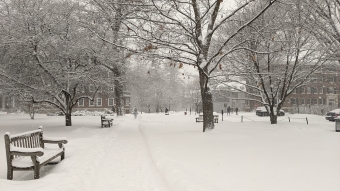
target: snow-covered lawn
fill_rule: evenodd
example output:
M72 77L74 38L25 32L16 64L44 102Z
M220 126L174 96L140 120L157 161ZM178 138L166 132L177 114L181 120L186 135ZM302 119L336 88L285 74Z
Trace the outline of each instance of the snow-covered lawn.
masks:
M54 166L43 167L40 180L33 180L33 171L15 171L13 181L6 180L6 161L3 137L0 143L0 190L52 191L108 191L112 190L127 191L171 191L279 191L340 191L340 132L334 132L335 123L326 121L324 117L313 115L291 115L291 122L288 122L287 116L281 117L278 125L270 125L268 117L258 117L253 113L239 113L239 115L224 116L224 122L220 118L214 130L202 134L202 123L195 123L195 115L185 115L181 112L168 115L160 114L140 114L136 120L130 114L123 117L115 117L112 128L100 128L100 116L72 116L73 127L64 127L64 116L54 116L38 115L35 120L29 119L28 115L0 114L0 134L4 135L7 131L14 134L37 129L40 125L44 128L44 135L51 137L67 137L69 142L65 145L66 151L66 159ZM241 115L247 117L241 124ZM308 116L309 125L305 124Z

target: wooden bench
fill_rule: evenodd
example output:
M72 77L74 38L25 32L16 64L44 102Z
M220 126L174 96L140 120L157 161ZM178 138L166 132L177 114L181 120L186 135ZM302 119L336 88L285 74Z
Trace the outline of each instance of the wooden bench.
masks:
M199 122L203 122L203 115L199 115L199 117L194 118L196 119L196 123Z
M113 119L108 119L104 117L106 116L102 115L101 116L101 125L102 129L104 127L111 127L112 125Z
M13 171L15 170L19 171L32 170L34 171L34 179L40 179L40 171L41 167L47 165L52 164L56 164L59 162L50 162L59 156L60 156L62 161L65 157L65 149L63 145L67 143L66 137L56 138L50 138L43 135L43 131L41 126L38 130L26 132L14 135L11 135L7 132L4 136L6 152L7 164L7 179L12 181L13 177ZM58 146L54 148L45 148L45 143L58 144Z
M200 116L195 118L196 120L196 122L203 122L203 115L198 115ZM214 123L218 123L218 118L219 116L218 115L214 115Z

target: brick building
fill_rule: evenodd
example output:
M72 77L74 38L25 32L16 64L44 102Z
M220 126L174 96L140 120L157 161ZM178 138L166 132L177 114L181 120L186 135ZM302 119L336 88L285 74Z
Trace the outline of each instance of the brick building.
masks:
M113 95L114 94L109 94L105 92L100 92L96 94L94 101L90 101L90 99L86 98L81 99L78 103L73 109L73 111L79 111L83 110L92 111L104 111L105 109L112 110L113 107L115 107L115 103L117 102ZM22 110L25 106L24 107L25 102L19 102L17 98L12 96L11 97L7 96L0 96L0 110L10 112L14 112L18 110ZM125 113L130 113L131 108L130 107L131 93L127 91L124 91L123 98L124 105L125 109ZM39 111L43 113L52 112L58 109L51 107L45 107L39 104L35 104L35 106Z
M340 69L332 64L327 64L320 68L310 77L310 81L303 86L299 87L288 96L284 104L282 109L288 112L293 113L301 113L324 114L330 110L340 107ZM245 104L247 109L251 111L255 109L256 107L261 106L258 102L246 100ZM247 92L252 92L252 88L247 88Z
M340 107L340 70L332 65L328 65L321 68L315 73L311 77L310 82L303 86L296 89L288 98L283 107L287 109L291 112L299 112L306 113L312 113L323 114L329 110ZM320 111L316 110L319 109ZM302 111L306 110L305 112ZM320 110L323 109L323 111Z
M97 111L101 111L105 109L111 110L114 108L115 112L116 110L115 106L117 102L118 101L114 98L113 93L102 92L98 92L95 97L93 101L87 98L80 99L78 103L74 108L74 111L80 110ZM131 108L130 107L131 93L127 91L124 91L123 98L123 100L125 108L125 113L130 113Z

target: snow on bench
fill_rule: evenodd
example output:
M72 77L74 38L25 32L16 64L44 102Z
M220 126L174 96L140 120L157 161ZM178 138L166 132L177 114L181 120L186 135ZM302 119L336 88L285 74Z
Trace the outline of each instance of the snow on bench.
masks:
M203 122L203 115L198 115L200 116L195 118L196 120L196 122ZM219 116L218 115L214 115L214 123L218 123L218 118Z
M112 125L113 119L108 119L104 117L106 116L102 115L101 116L101 125L102 129L105 125L105 127L111 127Z
M34 179L40 179L40 167L50 164L57 164L51 161L60 156L60 159L63 160L65 156L65 149L63 145L67 143L66 137L52 138L43 136L43 131L41 126L38 130L26 132L14 135L11 135L7 132L4 137L5 141L6 154L7 162L7 179L12 181L13 177L13 170L34 170ZM45 143L58 144L59 148L45 148Z

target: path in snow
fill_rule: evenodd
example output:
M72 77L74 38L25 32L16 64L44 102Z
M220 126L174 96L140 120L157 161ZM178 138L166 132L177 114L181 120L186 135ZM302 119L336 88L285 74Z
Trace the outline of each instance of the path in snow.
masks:
M126 119L118 125L111 127L110 131L104 135L99 135L101 140L94 144L89 153L82 153L81 155L85 157L91 157L91 160L86 159L85 161L90 161L94 163L92 165L88 162L83 174L79 177L79 172L71 176L79 180L78 181L70 180L65 180L71 182L73 186L87 190L94 190L98 191L103 190L116 190L127 191L142 190L149 191L156 190L158 191L169 190L162 179L153 162L150 155L149 150L142 134L139 128L139 120L134 120L132 117L130 120ZM78 179L82 179L82 186L73 183L81 181ZM68 188L66 190L72 190L76 188ZM85 165L82 162L78 165ZM71 184L65 184L67 187ZM135 160L131 160L132 157ZM80 166L77 168L81 169Z

